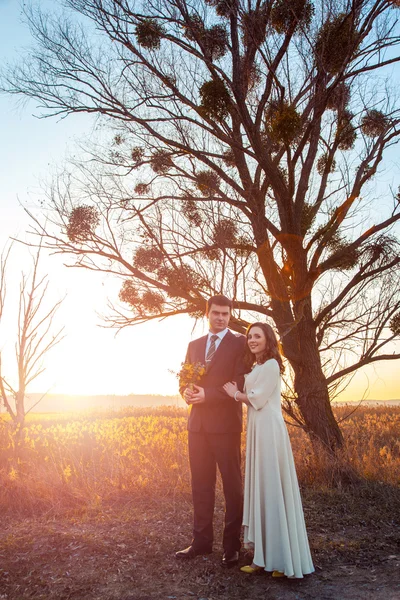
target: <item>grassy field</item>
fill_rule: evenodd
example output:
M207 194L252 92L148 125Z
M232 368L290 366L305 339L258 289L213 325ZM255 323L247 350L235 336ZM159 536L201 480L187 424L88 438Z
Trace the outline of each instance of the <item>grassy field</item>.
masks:
M347 443L346 456L339 457L338 461L348 461L360 478L359 483L340 489L331 486L334 468L312 452L307 438L299 428L289 427L304 504L305 515L317 574L300 581L276 581L265 575L247 578L236 569L225 572L219 566L221 555L220 542L224 511L222 494L219 483L215 518L216 541L214 554L183 565L175 560L173 553L189 544L191 528L191 503L187 453L186 411L178 408L134 409L111 414L35 415L29 418L21 445L17 450L7 419L0 420L0 506L2 525L0 536L0 598L21 600L25 598L127 600L196 599L265 598L273 600L362 600L398 600L400 593L398 573L400 562L399 532L400 496L400 407L362 407L352 414L348 406L335 407ZM242 564L249 559L243 553Z
M186 409L164 407L155 409L132 409L115 413L56 415L33 415L29 418L21 446L16 456L12 432L6 419L0 420L0 509L2 513L47 510L60 510L81 507L91 507L114 500L119 497L146 494L171 498L190 492L187 450ZM342 458L349 461L356 473L364 479L398 486L400 482L400 407L361 407L350 415L353 409L347 406L335 407L336 414L341 423L346 442L346 455ZM317 490L329 486L333 466L325 463L322 456L313 454L307 437L299 427L289 426L290 433L300 484Z

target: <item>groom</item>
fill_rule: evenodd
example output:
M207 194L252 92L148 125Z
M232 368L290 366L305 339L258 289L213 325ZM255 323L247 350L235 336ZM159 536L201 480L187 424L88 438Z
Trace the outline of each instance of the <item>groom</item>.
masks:
M211 553L213 541L213 519L217 465L222 479L226 506L223 539L224 552L222 562L223 567L230 567L238 563L241 544L240 537L242 518L242 489L240 451L242 420L241 404L228 396L223 389L223 384L229 381L236 381L240 389L243 388L245 368L243 360L245 336L233 334L228 328L233 303L226 296L218 295L210 298L207 304L207 315L209 323L209 334L189 343L185 362L206 364L206 372L201 381L201 386L194 385L193 390L181 388L180 392L190 407L188 426L189 457L191 474L194 515L193 540L189 547L176 553L177 559L192 559L198 555Z

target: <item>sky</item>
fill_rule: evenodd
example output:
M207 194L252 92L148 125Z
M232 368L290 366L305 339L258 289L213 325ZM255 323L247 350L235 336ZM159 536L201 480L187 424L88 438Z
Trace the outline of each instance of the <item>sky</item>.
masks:
M104 329L99 315L107 312L107 296L114 300L119 290L115 281L105 275L65 267L66 257L52 256L42 260L42 274L48 274L50 283L50 303L65 297L56 318L55 328L65 326L65 338L46 358L46 372L32 384L30 391L85 395L106 394L155 394L172 395L177 393L177 379L171 371L178 371L185 354L188 341L207 332L207 324L205 320L195 325L189 317L181 316L124 329L117 336L114 330ZM45 183L73 150L78 140L91 135L93 123L88 116L72 116L65 119L39 119L35 117L35 103L21 104L13 97L0 95L0 128L2 142L0 146L0 250L11 236L28 241L29 219L22 207L34 208L42 195ZM0 325L0 347L3 352L4 372L11 378L15 365L14 352L19 280L22 271L29 272L32 252L25 245L13 244L8 282L8 306L7 319ZM389 399L400 398L400 363L388 362L360 371L342 396L342 400L357 400L364 396L371 399ZM30 46L30 31L22 22L19 0L0 0L0 52L1 64L15 58L21 48ZM41 5L50 6L52 2L42 0Z

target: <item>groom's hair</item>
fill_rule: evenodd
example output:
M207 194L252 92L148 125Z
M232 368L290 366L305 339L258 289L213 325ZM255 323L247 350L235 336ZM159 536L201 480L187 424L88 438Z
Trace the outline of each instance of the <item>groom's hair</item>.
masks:
M231 312L232 312L232 306L233 308L232 302L230 299L223 295L216 295L211 297L210 297L207 302L206 311L206 315L208 315L211 307L211 305L226 306L228 306Z

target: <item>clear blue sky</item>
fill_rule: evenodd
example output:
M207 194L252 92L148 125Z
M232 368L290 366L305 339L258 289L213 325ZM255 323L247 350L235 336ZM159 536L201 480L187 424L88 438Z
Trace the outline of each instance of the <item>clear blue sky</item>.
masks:
M65 324L67 337L48 357L46 374L32 387L31 391L49 390L62 393L117 393L150 393L173 394L177 392L177 381L168 369L178 370L190 337L201 335L206 332L206 323L201 324L192 332L193 321L183 317L126 329L115 338L114 332L97 327L101 321L95 312L106 312L107 294L116 296L116 283L96 274L64 268L61 259L51 258L42 263L44 270L50 273L53 300L68 294L58 318L58 324ZM16 99L2 95L0 99L0 113L2 140L0 147L0 249L10 235L25 239L28 219L20 205L33 206L42 193L44 183L72 150L77 139L90 135L92 124L87 116L68 117L64 120L34 118L35 104L18 105ZM358 374L346 393L346 398L358 399L369 386L368 398L400 398L400 379L398 364L388 363ZM0 0L0 54L2 63L13 59L21 48L30 46L29 29L21 23L21 12L18 0ZM16 293L16 288L21 270L29 267L29 251L23 247L15 247L10 280L10 311L7 320L0 329L0 346L4 351L5 370L9 374L14 367L13 363ZM41 0L41 6L54 6L55 1Z

